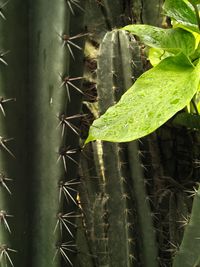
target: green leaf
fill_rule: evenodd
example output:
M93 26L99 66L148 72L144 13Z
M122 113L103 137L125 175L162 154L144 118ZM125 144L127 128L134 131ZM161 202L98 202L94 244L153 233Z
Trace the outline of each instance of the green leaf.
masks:
M176 20L179 24L179 26L189 30L194 31L199 33L198 25L196 17L195 12L191 4L188 3L188 4L182 0L166 0L163 6L164 11L165 15L166 15Z
M115 142L123 142L135 140L152 132L163 124L177 112L187 105L194 95L198 88L199 82L200 63L195 67L184 54L181 53L175 56L166 58L155 67L141 75L131 88L125 93L117 104L109 108L101 117L94 121L92 126L90 127L89 136L85 143L98 139Z
M148 52L148 59L153 67L154 66L155 66L160 63L160 61L170 56L173 56L173 54L169 52L162 50L164 49L154 48L150 48Z
M140 25L136 24L138 25L128 25L123 28L123 29L128 31L140 37L141 41L147 45L151 47L158 48L171 52L175 53L182 52L187 55L189 55L194 52L195 48L195 38L192 33L189 32L179 28L171 29L163 29L158 27L147 25Z
M200 4L200 0L188 0L192 5L196 5Z

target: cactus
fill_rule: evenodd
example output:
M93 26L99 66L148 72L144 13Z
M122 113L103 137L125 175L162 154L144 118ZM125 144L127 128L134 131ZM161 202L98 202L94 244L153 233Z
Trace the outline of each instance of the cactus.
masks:
M21 0L11 2L4 2L1 11L0 26L1 37L0 44L1 57L0 64L0 84L1 106L0 122L1 126L0 134L1 138L0 165L1 172L0 193L0 208L1 212L0 229L0 264L2 267L14 264L20 266L25 266L29 263L27 261L28 247L28 218L27 213L28 205L27 200L28 196L29 180L27 173L29 167L27 160L28 152L24 150L27 146L27 124L26 120L27 112L27 102L26 104L27 94L28 75L27 62L28 46L27 37L27 3L21 4ZM16 30L16 25L24 25L24 29L20 29ZM14 12L20 7L20 12ZM21 244L25 245L22 248Z
M152 264L148 266L156 266L157 262L157 257L154 232L152 224L152 219L147 197L144 187L144 177L140 174L134 175L135 169L141 169L140 162L134 159L134 155L137 155L138 151L134 144L129 144L128 147L129 162L133 181L138 177L141 182L134 182L133 188L137 186L133 193L132 189L128 190L126 183L131 183L126 177L126 167L123 167L124 153L125 146L103 142L102 146L103 150L104 169L105 177L105 190L109 197L107 201L109 230L108 231L108 253L110 253L110 261L117 266L130 266L133 259L137 255L133 255L133 244L130 245L130 241L136 239L130 231L129 227L134 222L130 222L128 199L130 197L129 192L131 191L133 202L136 197L137 205L137 210L142 229L138 226L141 231L142 235L145 240L142 244L145 249L140 259L145 264ZM109 106L114 104L120 97L123 91L131 86L132 78L136 79L142 71L142 67L139 49L135 41L130 42L128 35L122 31L115 31L106 34L100 48L97 75L97 85L99 100L99 109L102 114ZM116 253L119 249L117 244L124 243L126 245L121 253ZM112 47L111 51L110 55L107 54L110 46ZM146 211L142 216L144 206ZM136 164L132 170L133 163ZM151 246L148 245L150 241ZM142 202L143 206L140 207Z
M133 199L135 199L136 203L136 209L138 216L138 225L137 227L139 231L141 238L139 238L140 249L142 266L158 266L158 246L156 242L156 233L155 229L153 225L153 213L151 210L150 200L147 194L145 186L145 182L144 173L140 162L140 158L138 152L139 150L137 142L131 142L128 146L129 160L131 176L132 179L131 184L131 190L133 195Z
M130 261L131 247L129 241L129 226L127 199L125 188L125 180L123 170L122 161L120 153L121 147L117 144L103 142L102 146L104 165L103 165L105 177L105 192L107 193L108 197L107 205L108 221L109 226L107 235L108 237L108 250L110 262L114 266L130 266ZM97 73L97 86L99 101L99 110L100 114L104 113L106 109L117 101L122 93L123 88L118 76L119 74L119 67L122 63L121 58L118 56L121 55L121 44L124 49L129 48L129 39L126 34L116 31L114 31L106 34L101 44L99 55ZM119 249L120 244L121 253L118 253ZM120 37L124 42L123 46ZM130 61L130 59L127 52L126 54Z
M200 261L199 252L200 247L199 236L200 235L199 230L199 225L200 219L199 215L200 197L200 189L198 188L199 189L194 189L194 193L193 191L194 196L193 205L191 214L190 219L187 224L184 232L183 239L181 243L180 247L175 256L173 263L173 267L184 266L184 267L195 266L199 266Z
M68 225L68 221L75 221L73 214L77 209L76 188L79 183L77 179L78 167L79 139L76 128L70 119L75 119L79 117L82 93L78 86L82 73L81 51L77 53L81 49L79 40L83 35L83 17L84 1L79 5L77 1L56 1L46 2L38 0L28 5L18 0L7 3L1 12L5 15L6 20L1 19L0 26L1 38L0 45L2 52L0 81L1 93L1 152L0 156L1 170L0 208L1 212L0 239L0 263L2 267L9 265L18 266L59 266L62 262L72 267L77 250L74 243L75 233L75 228L72 224ZM75 19L74 14L79 22L71 29ZM72 104L76 98L76 106Z
M198 219L199 189L194 191L195 196L190 220L188 219L191 207L191 199L187 199L185 195L199 179L199 141L198 132L193 132L193 121L198 122L197 116L188 117L188 125L183 123L181 114L171 123L189 127L191 132L182 136L182 129L173 127L169 124L156 132L156 139L152 150L147 147L150 157L159 160L160 167L151 166L152 170L143 171L142 161L147 161L146 154L142 160L140 155L141 142L117 144L95 142L82 149L81 145L87 134L87 129L81 132L79 128L88 118L84 112L96 115L96 99L98 98L98 110L101 115L107 108L117 102L123 93L142 72L146 63L135 39L124 32L119 30L108 31L131 22L160 25L161 19L159 13L161 1L119 0L113 5L113 0L71 0L47 1L37 0L33 2L25 3L20 0L4 1L0 6L0 177L0 267L49 266L56 267L65 266L86 267L158 266L158 259L161 266L170 266L174 257L173 267L182 266L199 265ZM85 64L87 68L85 75L88 80L83 82L83 50L85 37L87 39ZM195 148L191 151L185 140L195 143ZM175 256L172 243L180 247ZM97 52L99 53L97 74L95 71ZM152 141L152 137L148 137L143 143ZM153 216L154 211L159 219L158 223ZM146 185L146 178L150 178L150 185ZM95 82L97 82L98 97L96 94ZM175 147L179 155L173 155ZM90 34L84 33L86 28Z

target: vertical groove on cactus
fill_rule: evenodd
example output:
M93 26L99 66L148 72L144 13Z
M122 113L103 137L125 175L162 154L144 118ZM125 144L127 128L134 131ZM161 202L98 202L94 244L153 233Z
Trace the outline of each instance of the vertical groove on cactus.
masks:
M104 185L102 173L99 163L100 160L98 156L97 148L96 143L91 143L90 145L84 148L84 154L81 155L81 166L80 173L82 178L82 182L80 185L79 190L81 205L83 212L83 226L87 240L89 252L91 258L93 262L94 266L102 266L105 259L107 257L107 253L100 253L102 250L101 241L98 240L99 237L104 238L105 212L105 205L101 201L101 196L103 200L103 189ZM84 247L86 244L80 244L80 248ZM101 234L96 230L101 228ZM97 199L100 201L98 203ZM99 205L96 205L97 202Z
M142 168L140 164L140 161L138 153L139 148L137 142L131 142L128 146L129 158L130 168L132 179L132 193L135 199L136 203L136 208L138 216L138 224L139 232L141 237L140 242L141 246L140 248L141 254L141 258L142 266L154 267L158 266L158 250L156 242L156 237L155 230L153 226L153 221L150 204L149 199L146 192L144 176Z
M63 202L66 201L67 205L72 205L74 198L71 188L75 185L67 183L68 159L72 160L76 150L67 146L66 141L67 129L63 132L61 128L58 128L58 122L57 117L65 113L69 102L67 91L63 85L60 76L64 77L69 75L70 51L66 49L68 42L64 40L65 35L69 37L70 19L70 13L69 8L66 2L61 0L48 2L37 0L29 6L30 13L29 26L29 58L30 62L29 89L29 105L28 109L29 121L29 145L30 149L28 158L29 162L29 175L31 182L31 195L30 199L32 212L31 217L31 233L30 266L60 266L62 258L67 264L71 265L72 261L68 253L69 249L74 250L74 245L69 242L63 241L63 232L66 230L71 237L69 230L65 223L62 228L56 227L58 220L62 218L62 222L66 222L60 215L63 211Z
M153 222L151 213L151 209L149 201L148 196L145 189L145 178L139 157L139 146L138 141L127 143L128 152L128 158L131 180L129 180L130 185L130 189L132 196L132 201L136 201L136 211L138 219L136 220L138 221L137 228L141 235L141 239L139 243L141 244L140 250L143 251L140 256L140 260L144 266L158 266L157 257L157 249L155 231L153 226ZM125 88L129 88L131 86L132 80L136 80L140 75L143 71L142 63L140 55L140 51L137 43L132 37L132 39L128 46L122 33L121 32L120 39L122 59L121 69L123 70L122 75L119 79L120 80L124 79L124 84ZM131 63L132 69L128 70L128 63ZM127 53L129 48L130 54Z
M147 24L155 25L156 26L160 26L162 22L161 12L161 8L164 1L162 0L142 0L141 3L142 4L141 11L141 17L142 23ZM154 7L152 10L152 6Z
M105 182L105 191L108 197L107 206L108 233L107 234L108 242L109 264L117 266L131 266L131 262L130 255L132 255L132 250L130 242L131 239L129 229L129 210L127 200L128 195L127 195L124 175L123 158L123 146L106 142L102 142ZM100 47L97 74L97 85L100 114L104 113L107 108L115 103L119 99L126 87L130 85L127 80L131 81L132 77L131 62L131 51L129 38L125 32L113 31L114 32L107 33L104 38ZM126 57L126 71L122 68L125 67L124 62L120 56ZM123 244L121 248L119 253L119 244ZM122 78L121 73L125 74L125 78ZM123 53L126 49L126 54Z

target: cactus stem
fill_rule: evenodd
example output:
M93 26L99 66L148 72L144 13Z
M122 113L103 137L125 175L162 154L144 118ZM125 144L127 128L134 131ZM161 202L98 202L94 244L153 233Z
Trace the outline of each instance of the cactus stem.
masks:
M3 223L5 227L8 231L10 234L11 232L11 230L7 221L7 218L12 217L14 216L12 215L7 214L7 212L3 210L0 210L0 224Z
M58 244L56 247L56 252L54 257L54 261L58 253L60 253L64 260L72 266L73 266L73 265L66 253L67 251L75 253L77 253L77 250L75 250L76 246L77 245L73 244L71 241L63 243L62 244Z
M5 244L1 244L0 247L0 263L3 261L5 261L7 267L7 262L8 260L13 267L14 267L14 266L9 254L11 252L18 252L15 250L10 248L6 245Z
M0 145L3 149L4 147L4 151L5 150L14 158L16 158L14 154L10 151L6 145L6 143L14 139L15 138L5 138L0 136Z
M0 17L4 19L5 21L6 19L6 18L3 13L4 6L5 7L8 3L10 1L7 1L1 5L0 8Z
M76 7L84 12L85 11L79 4L79 0L68 0L66 1L69 8L72 14L75 15L75 13L73 9L72 5L76 6Z
M66 182L60 181L59 184L59 201L61 201L61 199L62 193L63 193L67 201L69 202L68 196L72 201L73 201L75 205L78 205L77 202L71 194L70 191L75 192L73 193L78 193L78 191L76 189L72 188L72 186L80 184L80 182L76 182L76 180L74 179L71 180Z
M6 114L5 113L4 107L3 107L6 102L15 101L17 100L14 98L10 98L6 99L2 97L0 97L0 108L5 118Z
M70 92L69 88L70 86L80 93L83 94L84 94L79 88L72 83L72 81L82 80L84 78L82 77L71 78L67 76L67 77L62 78L62 82L60 87L66 86L65 87L67 91L68 99L70 101L71 101Z
M2 173L0 173L0 185L5 188L7 192L11 195L12 194L8 186L7 185L7 181L11 181L13 180L7 177Z
M3 57L11 51L8 50L6 51L1 51L0 54L0 63L1 61L4 65L8 66L8 64L4 59Z

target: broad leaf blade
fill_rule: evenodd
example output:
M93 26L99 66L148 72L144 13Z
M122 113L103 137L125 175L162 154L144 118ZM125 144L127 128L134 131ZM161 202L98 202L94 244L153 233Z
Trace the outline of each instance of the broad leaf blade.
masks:
M200 4L200 0L188 0L192 5L196 5Z
M191 33L180 28L170 29L164 29L157 27L149 25L140 25L136 24L138 25L128 25L123 28L123 29L128 31L140 37L141 41L147 45L151 47L158 48L171 52L175 53L182 52L187 55L189 55L194 52L195 48L195 38L192 33Z
M196 17L195 12L191 4L188 3L188 4L182 0L166 0L163 6L164 11L165 15L166 15L174 19L178 22L180 26L182 26L186 29L197 32L199 33L200 31L199 31Z
M115 142L125 142L134 140L144 136L152 132L163 124L177 112L187 105L197 90L199 83L199 78L200 64L195 68L184 54L181 53L175 56L166 58L154 68L144 73L122 97L120 101L115 105L109 108L106 113L96 120L94 122L90 129L88 138L85 143L98 139Z

